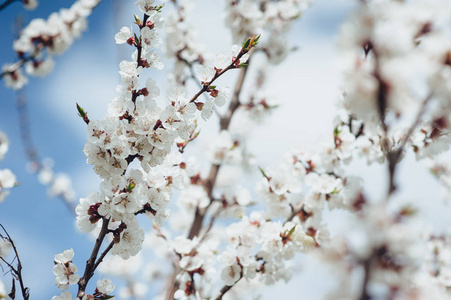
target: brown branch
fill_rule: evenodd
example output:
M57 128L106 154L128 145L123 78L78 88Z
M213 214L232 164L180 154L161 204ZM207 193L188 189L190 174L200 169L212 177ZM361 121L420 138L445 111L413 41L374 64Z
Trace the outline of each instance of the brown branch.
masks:
M371 299L370 294L369 296L367 288L371 275L371 266L377 254L377 250L373 250L369 257L362 261L362 265L364 270L364 276L362 284L361 291L359 298L359 300L367 300Z
M210 200L210 204L204 209L196 208L195 217L189 232L188 237L190 239L199 234L200 230L202 229L202 225L204 217L209 207L213 201L213 197L212 193L221 165L216 164L212 164L210 168L209 175L204 183L204 187ZM236 110L240 104L239 98L244 82L247 73L248 67L241 70L239 77L236 83L234 91L231 102L227 111L224 116L220 120L220 126L221 130L225 130L229 127L231 120Z
M137 41L135 41L137 50L137 69L140 65L141 67L141 61L142 47L141 42ZM140 29L140 30L146 26L146 23L149 17L147 14L144 14L144 16L141 24L138 25ZM135 103L137 98L139 94L137 91L133 91L132 96L132 101L135 105L135 109L136 108L136 104Z
M96 270L98 266L103 260L107 253L111 250L114 245L114 241L113 240L101 254L95 263L94 268L92 269Z
M14 260L15 259L17 259L17 268L15 268L2 257L0 257L2 261L3 261L10 267L13 274L13 278L14 276L16 280L18 280L21 288L21 292L24 300L28 300L29 298L29 288L25 286L22 275L22 271L23 267L18 253L17 249L13 240L2 224L0 224L0 226L3 230L5 233L7 237L2 236L0 233L0 237L8 241L11 245L13 249L15 256ZM13 282L14 284L14 279Z
M195 215L188 234L188 238L191 239L199 234L203 226L203 221L208 210L214 200L212 193L220 168L220 165L212 164L210 168L209 174L203 185L206 192L210 200L209 205L205 208L196 207ZM248 67L241 69L239 77L236 83L231 102L227 112L221 120L221 123L227 124L227 128L234 113L239 106L239 98L247 71ZM169 300L173 299L173 295L179 289L179 283L176 278L178 273L182 270L177 266L174 270L169 282L168 292L165 299ZM243 56L238 55L238 57L225 69L219 73L216 74L214 78L197 93L190 101L191 102L195 101L199 95L203 93L204 89L206 90L210 84L227 70L231 68L238 59ZM226 121L222 121L223 118Z
M395 179L395 175L400 158L404 150L404 148L409 139L420 122L425 110L425 108L432 97L433 93L428 94L428 95L423 102L417 114L415 121L409 129L401 143L396 149L389 149L388 131L389 129L386 123L386 110L388 106L388 97L390 86L382 77L380 68L378 52L372 47L371 47L375 60L375 65L374 78L378 81L377 101L378 111L382 128L384 132L384 136L381 145L388 161L389 182L389 186L387 194L387 201L396 189ZM370 46L371 42L369 42Z
M413 123L408 130L406 134L397 148L393 150L389 150L387 153L388 164L389 174L389 187L387 199L388 200L391 194L396 190L395 175L400 158L404 150L404 148L410 138L419 124L424 113L427 105L433 97L431 92L423 101L421 106Z
M102 228L97 239L90 257L86 263L85 271L83 276L78 283L79 287L77 297L81 299L85 294L85 290L88 283L94 274L94 272L103 260L107 253L112 249L114 245L114 241L110 242L106 249L102 252L98 259L97 258L98 253L105 237L110 231L108 229L108 224L110 220L103 217L103 221ZM139 41L135 41L137 50L137 69L141 64L141 58L142 46ZM150 207L144 207L139 211L135 213L135 215L149 211L155 215L155 210ZM146 23L149 17L146 13L143 18L142 23L138 24L140 30L146 26ZM137 157L140 155L135 155L130 155L126 158L127 166ZM132 91L132 101L135 105L136 100L139 94L137 91Z
M225 115L221 118L220 122L220 126L221 130L224 130L228 128L231 121L232 117L236 110L240 105L239 97L241 92L248 69L248 67L243 69L242 69L239 75L239 77L237 81L229 108Z
M216 296L210 300L221 300L226 293L234 286L244 277L242 276L240 276L240 277L234 284L229 286L230 285L224 285Z
M79 280L78 285L79 286L77 296L80 299L84 297L87 284L94 274L95 270L109 250L112 248L111 243L107 248L101 255L97 261L96 261L98 253L106 235L109 231L108 229L109 219L102 218L103 222L101 230L97 239L90 257L86 263L85 271L83 277Z
M304 201L302 201L296 208L292 206L291 205L292 212L285 222L284 224L293 220L296 215L304 209Z
M8 0L6 1L0 5L0 11L4 9L9 5L15 2L21 2L21 0Z
M189 102L189 103L193 102L203 93L207 91L209 87L216 79L220 77L229 70L232 69L237 68L236 63L239 62L240 58L249 52L242 51L244 50L242 49L235 59L234 59L230 65L229 65L224 69L219 72L216 72L216 73L212 79L208 82L203 84L203 86L192 98ZM245 70L248 68L246 67L241 70Z

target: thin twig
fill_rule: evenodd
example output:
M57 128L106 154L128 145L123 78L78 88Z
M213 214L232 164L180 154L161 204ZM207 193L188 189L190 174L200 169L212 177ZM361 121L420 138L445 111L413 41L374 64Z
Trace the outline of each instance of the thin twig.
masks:
M284 224L293 220L296 215L304 209L304 201L302 201L296 208L292 206L292 212L285 222Z
M230 285L224 285L216 296L210 300L221 300L226 293L243 278L242 277L241 275L240 277L234 284L229 286Z
M112 248L114 246L114 242L113 240L101 254L95 263L93 270L95 271L100 263L102 262L104 258L107 254Z
M79 280L78 285L79 286L78 290L77 297L81 299L85 294L86 287L89 281L92 277L96 268L103 258L111 248L107 247L108 251L102 253L101 257L96 261L98 253L105 237L108 232L109 219L102 218L103 222L102 227L91 254L90 258L87 260L85 270L83 277Z
M400 144L397 148L393 150L389 150L387 154L389 173L389 187L387 201L391 195L396 189L395 179L395 175L400 158L404 150L404 148L410 138L421 121L423 115L426 109L427 104L429 103L432 98L432 93L430 93L423 101L421 106L413 123L410 127Z
M196 208L195 217L189 231L188 238L191 239L199 233L202 227L203 220L206 213L209 207L214 200L212 193L221 165L217 164L212 164L210 168L209 175L204 183L204 187L210 200L210 204L204 209ZM220 126L221 130L226 130L229 126L232 118L240 103L239 97L246 77L247 71L249 67L245 67L247 68L242 69L237 80L231 102L227 111L224 116L220 120Z
M9 5L15 2L21 2L21 0L8 0L6 1L0 5L0 11L4 9Z
M0 226L3 230L7 236L6 240L10 243L13 249L15 256L13 260L17 259L17 268L15 268L9 263L4 260L4 258L0 257L11 269L12 273L14 273L15 276L14 276L17 281L18 279L21 288L21 292L24 300L28 300L29 298L29 288L25 286L22 275L22 271L23 267L18 253L17 249L13 240L2 224L0 224ZM2 237L3 239L3 237L0 233L0 237Z
M230 65L229 65L224 69L219 72L217 72L209 82L203 84L203 87L193 96L189 102L193 102L203 93L207 91L209 87L216 79L220 77L229 70L232 69L236 68L236 63L240 60L242 56L246 54L243 50L237 56L232 62ZM247 67L246 67L241 70L247 70Z

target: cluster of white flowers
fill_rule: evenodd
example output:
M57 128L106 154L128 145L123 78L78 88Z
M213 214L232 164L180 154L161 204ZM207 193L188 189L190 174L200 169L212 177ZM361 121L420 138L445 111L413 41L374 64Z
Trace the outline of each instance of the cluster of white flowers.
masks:
M78 270L77 266L71 261L74 256L74 252L71 248L70 250L66 250L62 253L55 255L54 261L55 265L53 268L53 272L55 276L55 283L60 290L68 290L69 285L73 285L78 283L79 279L79 275L75 274Z
M22 2L24 6L27 10L32 10L36 9L36 8L38 5L38 1L36 0L22 0Z
M10 169L0 169L0 203L4 201L7 196L9 195L9 191L8 189L13 187L17 184L16 177L11 171ZM9 140L7 136L4 132L0 131L0 160L2 160L7 152L8 152L9 144Z
M25 66L26 73L31 76L45 76L54 68L54 61L52 56L61 54L67 50L73 42L75 38L78 38L87 27L87 18L98 4L101 0L78 0L68 9L62 9L58 12L52 13L47 20L41 19L34 19L28 26L24 28L19 37L13 44L13 48L17 55L19 60L15 63L9 64L4 64L2 68L2 75L5 81L5 85L14 89L20 89L28 83L28 79L22 72L21 67ZM25 6L31 9L37 5L37 1L24 1Z
M227 16L225 22L232 32L233 38L236 41L242 40L255 33L259 33L263 34L264 38L261 48L265 51L271 63L278 63L285 59L287 55L291 50L290 45L284 35L291 27L293 21L299 18L309 6L311 1L307 0L285 0L281 1L261 0L226 0L226 10Z
M78 110L88 126L88 141L85 146L87 160L102 179L99 193L90 193L77 207L77 224L83 232L90 232L102 225L112 234L112 253L123 259L136 259L145 244L161 258L172 261L174 267L168 296L179 299L210 298L218 284L225 285L225 291L242 279L267 285L291 278L290 260L299 252L312 252L333 265L340 283L332 299L411 299L426 297L429 287L435 298L443 297L443 287L449 287L449 253L445 250L450 241L444 238L431 238L429 255L424 263L419 256L418 245L425 241L414 218L415 210L410 206L391 208L383 202L374 205L364 197L362 179L345 175L341 168L357 155L365 157L368 163L389 161L391 151L411 145L418 158L436 154L448 148L450 138L446 135L451 113L445 81L451 60L441 25L447 14L439 13L438 7L423 1L362 1L356 13L343 28L342 46L350 55L354 68L347 76L347 88L342 104L346 111L335 120L332 134L314 152L294 151L279 165L261 168L262 178L255 189L259 199L254 199L248 189L218 182L219 170L228 165L247 165L250 156L246 151L244 136L229 128L232 115L220 115L221 131L209 145L210 172L207 177L202 175L196 162L172 151L175 144L182 153L185 146L196 137L195 111L200 111L204 119L210 118L216 106L224 106L230 93L228 89L212 86L213 81L229 69L247 66L249 45L233 47L231 55L217 54L211 62L204 61L185 22L187 3L174 1L178 10L170 18L168 33L175 37L166 46L169 56L176 59L175 75L163 109L156 104L160 91L153 79L147 79L143 88L138 81L146 68L162 69L163 65L155 49L161 44L157 30L164 24L155 0L137 0L137 4L145 16L143 20L136 18L139 34L125 26L115 36L117 44L127 44L136 48L131 61L121 61L120 72L122 82L104 120L91 122L83 110ZM308 1L230 0L227 4L228 22L237 40L257 32L269 31L269 37L262 47L271 63L279 63L290 49L284 41L279 40L308 5ZM265 94L254 90L248 100L237 99L237 107L260 121L263 114L275 107ZM352 223L345 235L331 238L324 213L326 209L344 209ZM57 284L63 288L75 281L76 268L71 262L73 252L55 272ZM183 188L176 203L179 210L169 223L173 232L168 234L159 228L170 215L169 205L173 188ZM119 274L128 280L136 270L136 263L122 265L111 259L103 271ZM186 67L200 81L201 89L191 100L185 96ZM427 91L417 90L407 82L419 80L411 72L413 58L429 66L420 72ZM146 234L136 218L144 213L155 221L155 230ZM108 295L115 288L108 279L97 284L95 295ZM221 228L216 219L230 216L240 220ZM149 278L167 275L165 270L149 266ZM447 170L437 167L435 172L444 181L449 181ZM266 210L250 210L250 205L266 203ZM364 272L357 291L353 278ZM131 170L130 163L140 161L140 168ZM266 78L261 77L255 88L259 90ZM398 28L400 32L390 36L391 28ZM70 299L71 295L63 293L59 299ZM208 96L203 102L197 98L203 93ZM137 296L124 290L124 297ZM410 118L420 109L419 118ZM415 106L411 112L405 104ZM408 124L414 126L410 134ZM436 105L430 108L432 99ZM221 123L228 118L226 126Z
M367 205L357 215L349 218L348 230L337 236L327 245L323 246L317 253L322 260L330 265L331 273L337 280L337 288L328 296L338 299L361 299L366 298L389 299L445 299L444 289L439 289L427 279L429 275L421 270L421 266L424 261L424 245L425 247L424 226L415 216L416 210L410 206L398 207L394 209L385 203ZM362 275L355 278L357 273Z
M446 26L451 20L451 15L447 13L450 6L449 1L414 1L404 2L386 0L380 1L361 2L355 13L343 27L340 42L343 52L349 61L345 80L346 84L342 105L354 119L362 120L367 140L360 145L372 153L375 145L385 151L403 145L406 138L419 158L435 155L449 148L449 132L451 107L449 102L450 92L448 81L450 70L450 33ZM408 130L412 125L418 129L413 132Z
M241 278L252 279L258 276L266 284L272 284L281 279L288 281L291 275L290 269L284 261L292 259L296 252L304 251L308 245L314 245L315 243L313 238L305 234L300 225L292 222L287 222L283 224L279 222L265 220L264 213L254 212L248 217L244 217L241 221L228 226L226 232L229 245L225 251L220 254L220 261L224 266L221 272L221 279L228 285L232 285Z
M154 50L160 43L152 40L158 39L158 34L153 32L163 25L162 16L155 10L147 12L146 19L139 25L141 34L137 42L128 27L123 27L116 37L116 43L127 43L138 48L131 58L139 62L121 61L120 72L124 84L117 87L117 97L111 102L106 119L99 121L90 121L88 125L88 141L84 150L87 157L87 162L94 165L94 169L104 180L101 187L102 193L91 195L82 200L77 210L79 227L86 232L92 230L95 222L104 217L132 226L135 222L135 215L138 211L151 212L158 225L169 216L168 206L171 186L180 186L182 179L176 170L181 162L179 156L170 156L169 161L163 164L176 139L188 140L195 128L194 115L196 108L202 111L202 118L210 118L214 105L223 105L226 99L224 94L211 87L206 88L212 96L203 102L188 101L182 88L172 88L168 94L168 105L163 109L159 108L155 99L159 94L159 90L154 81L148 78L144 88L139 89L139 76L144 68L154 67L158 69L162 66L157 54ZM221 70L209 69L205 68L201 70L209 74L201 79L204 84L211 82ZM142 170L127 171L128 166L136 157L140 160ZM234 60L228 60L229 65L243 63L246 54L242 53L239 61L237 52ZM127 228L123 233L136 232ZM161 166L158 172L150 168Z
M65 173L54 173L54 161L50 158L45 158L40 162L30 162L27 167L28 171L31 173L37 173L38 179L40 183L48 187L48 195L51 197L59 197L68 204L72 204L75 200L75 192L72 185L72 181L70 177Z
M189 14L193 9L194 4L187 0L172 1L177 8L168 13L165 33L172 38L166 39L165 46L166 50L165 54L166 58L170 58L174 59L174 66L169 76L171 84L183 86L186 84L187 77L191 76L191 71L194 63L204 64L206 54L204 47L197 42L195 34L195 31L189 23Z
M182 271L177 275L177 279L180 285L180 289L174 294L174 298L179 299L184 299L196 293L202 296L202 298L208 297L211 292L211 282L215 277L216 273L215 265L216 261L215 257L215 253L218 243L217 239L213 238L209 238L201 243L198 238L189 239L179 236L173 240L173 248L175 253L180 256L179 266ZM197 275L196 282L194 280L194 275Z
M115 287L110 279L102 279L97 281L96 289L93 295L87 295L83 296L82 300L107 299L114 300L117 299L109 294L114 291ZM71 292L65 290L61 295L52 297L52 300L73 300ZM72 268L76 268L70 260L67 264L73 266ZM66 272L71 272L71 269L66 269ZM66 250L65 253L68 251L70 250ZM75 274L71 276L76 276ZM73 257L73 250L72 255Z
M215 106L221 106L225 104L229 95L228 89L214 86L213 82L228 70L245 67L245 63L249 56L248 52L258 43L258 36L247 40L243 47L233 46L231 56L220 54L214 64L201 66L196 71L196 75L201 83L201 89L192 99L187 98L183 87L173 87L169 89L164 107L160 108L156 101L161 92L153 79L148 78L145 83L145 87L140 87L140 77L147 67L160 70L164 67L156 50L161 43L158 32L165 22L160 13L161 7L152 0L139 0L135 3L145 15L142 20L135 15L135 23L139 29L138 33L133 32L133 28L124 27L115 35L116 44L125 44L136 48L131 61L122 61L119 66L122 83L116 88L117 94L108 107L108 113L104 120L90 120L87 114L81 107L77 106L80 115L87 124L88 140L84 149L88 163L94 165L94 170L102 179L100 193L92 192L86 198L82 198L76 209L78 227L86 233L102 226L100 237L112 232L111 253L125 259L135 256L141 251L145 236L136 216L143 213L152 218L156 225L161 225L170 216L169 203L173 188L182 188L186 180L191 182L195 172L190 161L185 162L180 154L172 151L175 144L181 149L197 136L195 114L196 110L201 111L202 118L207 119L212 115ZM195 254L188 257L189 262L181 263L180 266L193 276L191 264L199 265L200 251L205 247L202 243ZM128 167L136 160L140 162L140 167L136 168ZM208 94L203 102L198 99L202 93ZM209 251L208 260L214 260L213 250ZM174 246L175 251L181 255L190 254L181 252ZM58 274L58 284L63 284L62 280ZM206 262L201 274L206 272Z

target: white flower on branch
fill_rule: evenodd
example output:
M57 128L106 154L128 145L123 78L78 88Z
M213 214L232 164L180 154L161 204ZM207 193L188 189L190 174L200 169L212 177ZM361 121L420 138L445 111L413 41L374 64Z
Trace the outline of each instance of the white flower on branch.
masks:
M115 287L110 279L101 279L97 281L96 287L99 292L103 294L109 294L113 292L115 288Z
M132 29L126 26L123 26L120 30L115 36L116 45L117 44L132 43L134 42L132 32L133 32Z
M54 261L55 265L53 268L53 272L55 276L55 283L60 290L64 290L68 289L69 285L77 284L80 278L79 275L75 274L78 270L75 264L73 264L72 259L74 257L74 253L72 249L66 250L63 253L55 255Z
M51 300L73 300L71 292L67 291L64 292L60 294L62 295L58 296L53 296Z

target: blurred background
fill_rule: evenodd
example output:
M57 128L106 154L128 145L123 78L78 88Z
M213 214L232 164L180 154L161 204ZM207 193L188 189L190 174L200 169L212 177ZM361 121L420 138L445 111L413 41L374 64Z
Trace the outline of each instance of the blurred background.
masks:
M133 1L116 0L101 2L88 19L88 29L63 55L55 57L55 69L45 78L32 77L23 92L28 104L31 137L41 158L50 157L54 162L54 171L67 173L71 177L77 200L98 189L99 179L88 164L82 151L86 140L86 124L77 116L76 101L88 112L90 119L102 119L120 81L118 65L121 60L129 58L128 47L115 44L114 35L123 26L130 26L138 10ZM279 67L270 69L268 89L278 100L281 105L266 122L253 128L248 145L260 167L279 162L285 153L294 148L314 149L321 137L331 135L333 128L332 122L337 112L336 102L340 95L341 73L340 55L336 47L340 25L352 11L355 1L317 0L294 25L289 35L290 39L298 48ZM53 282L52 270L54 255L72 247L75 252L74 260L81 274L92 249L93 241L89 235L82 234L76 227L74 215L61 200L49 197L46 186L41 185L35 175L26 172L27 158L20 136L18 111L16 103L17 93L0 83L0 130L5 132L10 140L10 150L0 164L0 169L11 168L20 183L0 206L0 223L4 225L16 243L22 260L25 283L30 287L32 299L48 299L60 293ZM447 218L450 208L440 209L439 186L424 165L409 156L401 165L399 175L403 198L418 201L424 215L433 222L437 231L448 229ZM195 7L191 12L190 22L198 32L198 39L210 53L229 52L232 44L231 35L224 23L224 3L219 0L193 0ZM72 0L40 1L38 9L30 12L24 10L19 1L0 12L0 64L16 61L12 46L14 38L13 25L18 15L27 25L33 18L47 18L50 13L71 5ZM273 299L281 295L305 295L305 299L318 299L321 291L332 284L327 279L327 273L315 261L303 262L303 270L287 285L281 283L263 292L264 299ZM364 177L366 193L375 200L384 193L386 185L385 166L378 165L366 166L365 162L357 160L349 168L348 173ZM196 143L190 144L188 155L202 156L210 140L217 134L218 127L214 119L207 123L201 122L202 133ZM152 75L164 92L167 85L167 70L171 69L171 62L162 57L166 67L162 72L152 71ZM230 72L218 81L218 85L233 87L237 75ZM329 218L334 230L340 230L341 219L338 214ZM257 173L246 176L247 186L253 186L260 178ZM6 284L10 284L10 277L8 273L1 278ZM190 95L196 91L194 84L191 91ZM172 7L163 8L163 14ZM244 87L249 88L250 80Z

